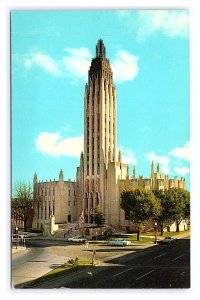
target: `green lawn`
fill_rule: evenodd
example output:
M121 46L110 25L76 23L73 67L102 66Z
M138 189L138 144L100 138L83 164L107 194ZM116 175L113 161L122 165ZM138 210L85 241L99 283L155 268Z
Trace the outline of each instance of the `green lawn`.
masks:
M147 232L145 233L141 232L140 235L140 241L137 241L137 235L136 233L130 234L113 234L112 236L108 237L104 237L105 240L109 240L122 239L130 241L134 244L135 243L150 243L154 242L155 238L155 232ZM163 238L168 236L172 237L176 235L180 235L184 233L189 234L190 232L190 230L186 230L188 231L181 231L177 233L178 232L164 232L162 238L163 236ZM160 234L160 232L157 232L157 238L161 237Z
M137 234L114 234L116 235L112 235L109 239L109 240L122 239L129 241L131 241L131 243L152 243L154 240L154 238L146 236L147 237L141 236L144 234L141 234L140 239L140 241L137 241Z
M76 267L72 265L66 264L65 266L63 265L54 269L53 270L38 278L26 285L26 288L32 288L42 283L48 282L57 278L60 278L70 274L72 274L78 271L79 271L85 267L90 267L92 266L92 262L88 260L89 261L78 261L78 263Z
M163 237L169 236L172 237L176 235L180 235L184 233L189 234L190 232L190 230L185 230L187 231L173 232L163 232ZM142 233L143 236L154 236L155 234L155 232L145 232L147 233ZM159 237L160 236L160 232L157 232L157 236Z

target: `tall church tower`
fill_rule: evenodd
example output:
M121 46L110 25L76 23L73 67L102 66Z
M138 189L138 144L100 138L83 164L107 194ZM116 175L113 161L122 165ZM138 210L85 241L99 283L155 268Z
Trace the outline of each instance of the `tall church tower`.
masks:
M93 212L98 206L104 213L105 201L105 185L106 171L110 162L115 162L116 160L117 139L116 108L116 90L113 81L113 74L111 69L109 60L106 57L106 49L102 40L100 39L96 46L96 57L92 59L91 65L88 74L88 82L85 87L84 108L84 192L83 208L86 218L86 222L93 222Z

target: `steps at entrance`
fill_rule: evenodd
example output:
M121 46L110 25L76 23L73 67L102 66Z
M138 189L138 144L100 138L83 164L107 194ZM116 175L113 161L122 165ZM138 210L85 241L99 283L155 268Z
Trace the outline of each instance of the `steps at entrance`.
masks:
M63 237L68 238L74 236L80 236L80 232L79 228L78 223L66 223L62 224L58 224L58 230L54 233L54 237L59 238L65 238Z

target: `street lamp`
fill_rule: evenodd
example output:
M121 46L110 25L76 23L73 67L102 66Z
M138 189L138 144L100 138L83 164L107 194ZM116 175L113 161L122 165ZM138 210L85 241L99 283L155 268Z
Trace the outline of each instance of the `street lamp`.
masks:
M17 250L18 238L19 238L18 233L18 227L15 228L16 240L16 248Z
M154 223L155 239L155 244L157 244L157 222Z
M87 252L89 244L89 242L87 241L85 242L86 256L86 264L87 262Z

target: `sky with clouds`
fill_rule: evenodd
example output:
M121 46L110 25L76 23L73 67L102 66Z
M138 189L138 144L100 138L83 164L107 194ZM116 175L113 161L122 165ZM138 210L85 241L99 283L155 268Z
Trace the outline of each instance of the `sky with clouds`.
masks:
M103 38L106 48L106 54L110 61L117 90L118 120L118 146L122 151L123 161L129 164L131 173L132 166L136 164L136 176L150 177L150 166L152 159L156 163L160 162L161 170L170 176L185 177L189 185L189 150L190 146L189 109L189 18L187 10L105 11L13 11L11 15L12 92L12 179L13 185L18 181L32 181L33 173L37 173L40 180L57 179L59 171L62 167L66 181L70 178L75 179L76 168L79 164L79 155L83 148L83 111L84 89L91 60L95 55L95 47L99 38Z

